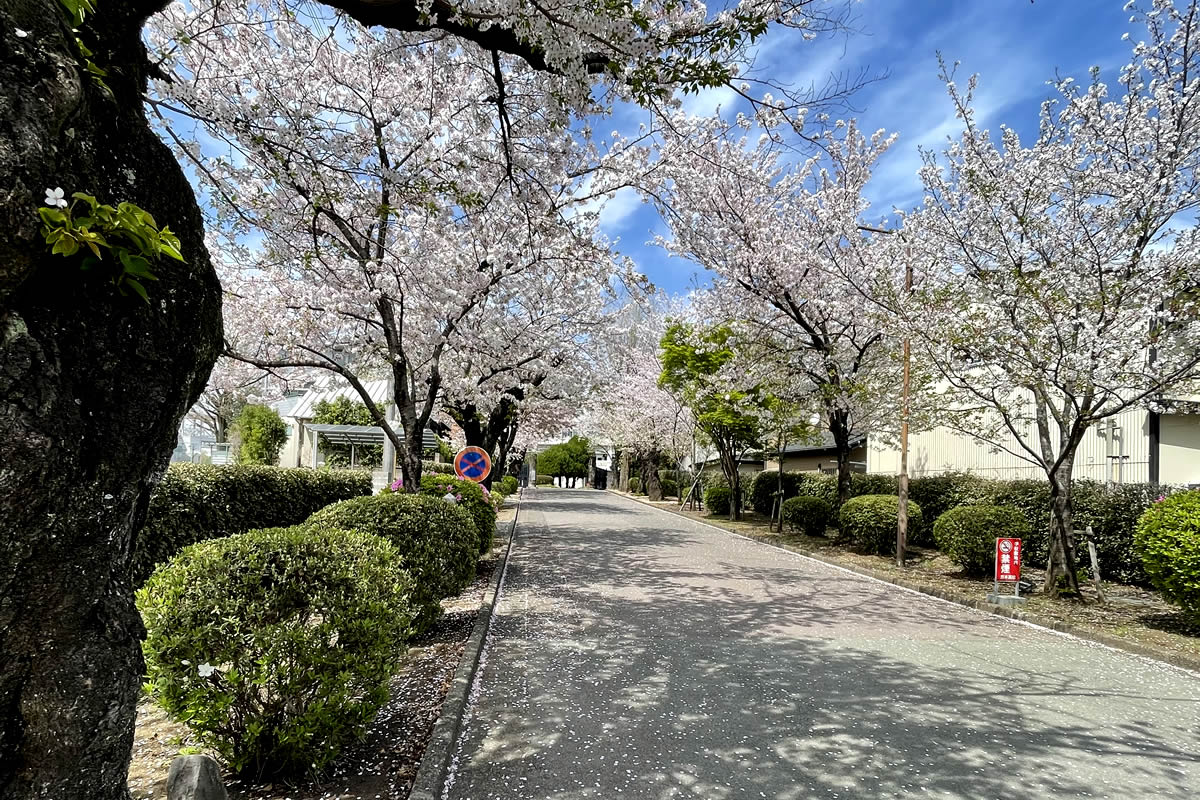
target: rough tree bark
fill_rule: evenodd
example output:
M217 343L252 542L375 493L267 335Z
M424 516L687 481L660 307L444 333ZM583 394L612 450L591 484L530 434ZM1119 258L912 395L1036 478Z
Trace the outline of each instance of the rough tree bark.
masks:
M851 433L848 423L848 415L845 411L829 410L828 427L834 440L837 463L837 489L839 506L845 503L850 497L852 481L850 463L850 439Z
M642 474L643 489L650 501L659 501L663 499L662 487L658 475L658 467L661 462L661 454L657 449L642 452L640 459L640 470Z
M204 247L201 217L191 189L172 155L152 132L141 110L147 63L139 35L145 17L166 2L103 3L78 34L94 52L93 61L107 71L107 90L86 74L69 23L57 0L0 0L0 229L0 419L0 795L7 800L119 800L127 797L126 780L142 661L138 642L143 633L129 578L132 535L143 520L150 490L166 465L181 417L203 389L221 342L220 288ZM180 236L185 264L166 260L153 266L159 280L149 284L150 302L120 294L101 270L81 271L77 260L49 254L36 212L47 187L94 194L103 203L134 202Z

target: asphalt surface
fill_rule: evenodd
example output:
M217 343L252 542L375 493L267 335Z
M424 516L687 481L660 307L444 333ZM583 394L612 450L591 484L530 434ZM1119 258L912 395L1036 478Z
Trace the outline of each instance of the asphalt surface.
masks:
M1083 641L991 616L886 585L599 491L540 490L525 495L504 587L446 796L452 798L885 798L1194 798L1200 795L1200 676Z

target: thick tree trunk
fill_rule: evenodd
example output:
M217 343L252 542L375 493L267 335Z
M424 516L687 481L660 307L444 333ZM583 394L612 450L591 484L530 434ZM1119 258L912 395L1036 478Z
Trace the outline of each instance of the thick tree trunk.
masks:
M423 470L423 432L415 429L416 425L410 426L406 425L404 432L404 447L397 452L403 477L405 490L411 493L420 493Z
M1054 595L1064 593L1079 596L1079 588L1073 530L1073 456L1048 475L1050 483L1050 531L1044 592Z
M133 534L144 518L148 497L173 448L180 419L202 390L221 343L220 289L203 244L202 221L191 190L173 156L146 125L141 102L146 64L140 34L147 3L104 3L79 34L95 52L111 94L83 72L73 35L57 0L0 1L0 229L0 420L0 783L0 796L8 800L117 800L125 797L136 701L143 668L139 644L143 631L134 602L129 570ZM78 259L51 255L41 235L37 212L45 188L61 186L67 194L81 190L106 203L134 202L179 236L186 263L164 260L153 267L159 281L146 284L151 302L119 294L102 269L81 272Z
M620 455L620 463L618 487L619 491L628 493L631 490L629 484L632 460L629 450L625 448Z
M641 459L641 468L643 484L643 489L650 501L661 501L663 497L662 487L657 471L660 460L658 451L648 451Z
M837 489L839 506L850 499L852 480L852 474L850 464L850 434L846 412L834 411L829 414L829 430L834 439L837 463Z

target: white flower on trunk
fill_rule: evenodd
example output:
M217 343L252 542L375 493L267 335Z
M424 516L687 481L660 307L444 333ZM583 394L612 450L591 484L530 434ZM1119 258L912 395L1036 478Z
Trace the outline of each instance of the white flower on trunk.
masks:
M57 187L53 189L48 188L44 191L46 192L45 202L47 206L59 208L64 208L68 205L64 198L65 194L61 187Z

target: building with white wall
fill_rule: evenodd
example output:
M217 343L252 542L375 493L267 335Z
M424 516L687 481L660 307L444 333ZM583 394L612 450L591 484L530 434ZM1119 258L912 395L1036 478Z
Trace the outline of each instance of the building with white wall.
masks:
M1114 483L1135 483L1146 482L1183 485L1200 485L1200 413L1200 404L1190 397L1169 401L1160 412L1142 408L1132 408L1099 423L1086 432L1077 452L1074 468L1074 477ZM910 435L908 466L910 476L916 477L955 471L969 472L985 477L1004 479L1045 477L1041 467L1017 456L1022 448L1011 435L994 446L944 427ZM872 435L867 446L867 473L897 474L899 470L899 447Z

